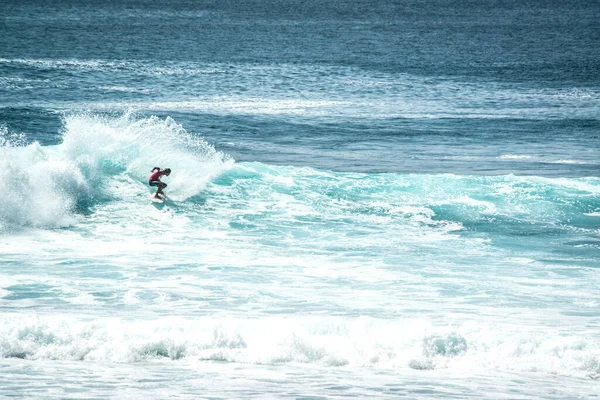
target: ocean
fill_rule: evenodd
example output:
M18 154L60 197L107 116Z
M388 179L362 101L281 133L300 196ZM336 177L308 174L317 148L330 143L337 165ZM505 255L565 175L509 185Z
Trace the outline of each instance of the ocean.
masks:
M0 1L0 261L0 398L47 399L600 399L600 3L589 1L301 0L42 1ZM153 167L171 168L164 204L151 203L148 178Z

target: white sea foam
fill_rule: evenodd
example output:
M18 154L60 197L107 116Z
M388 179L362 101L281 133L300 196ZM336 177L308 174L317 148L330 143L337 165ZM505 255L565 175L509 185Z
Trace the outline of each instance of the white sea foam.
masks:
M544 157L528 155L516 154L506 154L498 157L498 159L504 160L523 161L531 161L552 164L578 165L587 165L591 162L581 160L571 159L552 159L548 157Z
M110 91L120 92L133 93L140 93L147 94L151 93L151 90L147 89L142 89L133 87L125 86L100 86L99 89Z
M73 212L79 199L85 198L91 190L84 177L73 162L63 157L56 156L36 143L24 147L0 147L0 169L4 172L0 178L0 192L11 194L6 196L0 209L0 230L20 226L53 227L67 226L74 222Z
M39 59L12 59L0 58L0 63L13 64L21 64L35 67L50 68L59 68L70 69L74 68L79 69L97 69L116 66L120 63L111 61L99 60L87 60L67 59L61 60Z
M591 195L595 195L600 194L600 184L599 186L597 178L585 178L577 180L564 178L546 178L546 181L552 184L563 188L585 192Z
M468 196L458 196L445 200L431 203L435 205L448 204L459 204L478 209L480 213L489 214L495 214L497 211L496 205L491 202L474 199Z
M560 160L552 161L552 163L561 164L581 165L589 164L588 162L579 160L562 159Z
M500 159L509 160L533 160L536 158L535 157L528 155L521 155L513 154L515 155L508 154L497 157Z
M126 363L165 358L175 361L185 359L257 364L303 363L335 368L343 366L408 369L446 369L485 372L496 370L506 371L543 372L557 375L596 379L600 376L600 343L598 338L574 335L559 335L551 331L532 331L514 326L502 326L468 325L460 327L436 327L423 320L387 321L368 318L347 319L337 318L300 318L222 319L204 318L195 320L171 318L143 321L130 321L108 318L88 322L65 317L23 318L25 317L3 317L0 329L0 357L5 358L24 358L36 360L60 360L103 361Z

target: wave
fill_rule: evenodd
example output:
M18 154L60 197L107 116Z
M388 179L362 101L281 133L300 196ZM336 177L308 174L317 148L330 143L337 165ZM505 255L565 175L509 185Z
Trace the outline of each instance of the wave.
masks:
M328 223L344 221L360 226L384 226L394 229L399 227L420 229L422 234L431 227L440 232L472 231L526 235L587 230L592 234L598 225L592 214L600 209L600 178L549 178L530 176L467 176L448 174L435 175L342 173L304 168L265 165L260 163L240 163L225 172L207 186L203 195L190 200L206 201L222 213L242 214L255 223L272 223L294 220L302 224L308 221Z
M0 357L45 360L105 361L121 363L133 363L152 359L217 361L247 364L266 364L299 363L329 367L354 366L377 368L391 368L473 370L533 371L564 376L595 379L600 378L600 340L596 337L559 333L552 329L530 330L515 326L490 326L472 323L456 327L436 327L425 321L387 321L362 317L354 319L309 317L246 319L190 319L168 318L152 321L130 321L108 318L87 322L59 316L42 318L20 317L3 317L0 327Z
M0 167L4 172L0 178L0 191L11 194L5 197L0 213L0 231L21 226L53 228L71 225L93 204L119 198L119 189L124 190L131 186L144 187L153 166L170 167L178 173L168 182L177 199L183 200L198 193L216 175L233 163L231 158L217 151L203 139L190 133L170 118L139 118L129 113L116 118L84 114L67 116L64 121L63 142L55 146L42 146L36 142L26 145L24 139L4 128L0 133Z
M445 231L506 229L511 226L522 230L593 229L597 223L593 215L600 210L600 179L592 177L571 179L528 176L483 176L345 173L289 166L274 166L255 162L237 163L229 156L218 151L198 135L188 132L171 118L141 117L128 113L117 117L82 114L64 117L63 142L55 146L25 145L23 138L3 130L0 135L0 166L5 172L0 178L0 190L11 195L6 198L0 211L0 228L23 226L54 228L75 224L79 216L92 212L97 205L117 201L136 203L149 196L147 180L152 166L169 167L175 172L166 180L172 205L186 212L206 214L208 205L218 212L243 213L253 220L274 221L280 218L309 218L326 221L352 219L360 223L398 223L434 227Z

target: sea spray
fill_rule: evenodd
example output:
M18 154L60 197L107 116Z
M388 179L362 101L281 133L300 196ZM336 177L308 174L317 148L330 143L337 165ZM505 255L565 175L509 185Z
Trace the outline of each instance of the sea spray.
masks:
M66 118L63 142L59 147L68 157L76 162L95 186L106 184L106 179L113 176L124 174L140 182L146 182L151 168L155 166L172 168L173 174L168 180L169 188L169 197L184 200L191 196L198 194L209 181L231 165L233 161L229 156L218 151L200 136L188 132L170 117L163 119L156 117L142 118L130 113L117 117L100 116L91 114L75 115Z
M52 228L70 225L74 222L73 213L80 202L88 198L90 194L90 189L85 179L75 163L62 156L57 154L51 149L40 146L37 142L27 145L23 142L5 141L0 148L0 191L3 195L2 207L0 207L0 232L23 226L46 227Z
M233 159L217 151L202 138L187 132L183 127L170 118L160 119L156 117L143 118L127 113L116 117L85 114L66 116L64 120L63 143L53 146L42 146L36 142L28 144L22 136L11 132L4 126L0 132L0 167L3 173L0 177L0 192L7 194L0 209L0 230L25 226L52 228L68 226L76 222L78 215L87 213L92 205L119 197L128 190L124 185L144 187L151 168L155 166L170 167L174 172L169 180L169 194L171 198L183 200L200 192L209 181L233 164Z

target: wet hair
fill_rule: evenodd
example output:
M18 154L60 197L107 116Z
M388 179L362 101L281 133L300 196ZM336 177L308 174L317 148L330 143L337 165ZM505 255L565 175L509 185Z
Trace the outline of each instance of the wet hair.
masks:
M167 168L163 171L165 171L168 176L171 172L171 169L169 168Z

